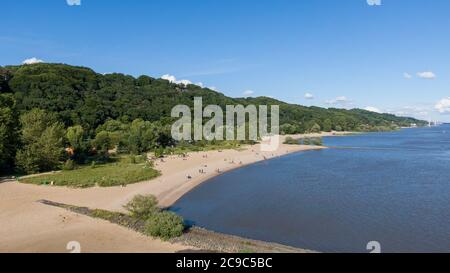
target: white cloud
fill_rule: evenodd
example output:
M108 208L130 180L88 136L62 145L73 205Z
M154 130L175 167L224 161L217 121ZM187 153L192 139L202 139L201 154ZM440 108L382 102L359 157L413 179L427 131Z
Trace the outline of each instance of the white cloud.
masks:
M433 110L433 106L431 105L425 104L425 105L405 106L395 109L386 110L386 113L388 113L400 116L407 116L419 118L424 118L430 114Z
M307 92L304 96L305 99L310 100L314 99L314 95L308 92L308 94Z
M179 83L184 85L188 85L192 84L192 82L188 80L180 80Z
M441 99L435 106L435 108L439 113L444 114L450 114L450 97L449 97Z
M23 61L22 64L30 65L32 64L43 63L44 61L40 59L38 59L34 57L32 58L30 58Z
M412 79L412 75L408 73L405 72L403 75L405 79Z
M369 106L364 109L367 111L378 113L382 113L382 111L378 108L371 106Z
M253 95L254 93L255 92L251 90L248 90L244 91L243 95L248 97Z
M188 86L186 85L194 84L193 82L189 80L184 79L182 80L178 80L175 76L168 74L164 74L166 75L161 76L161 79L166 80L172 83L182 85ZM204 83L200 82L195 83L195 85L196 85L202 88L208 88L214 91L218 91L216 87L207 87Z
M192 84L192 82L188 80L177 80L175 76L167 74L161 77L161 79L167 80L172 83L186 85L184 86Z
M66 0L67 4L70 6L80 6L81 4L81 0Z
M172 83L176 83L176 81L177 81L175 76L167 74L165 76L164 74L161 78L161 79L166 80Z
M335 105L345 105L351 103L351 102L347 97L343 96L340 96L336 98L331 100L327 100L326 103L326 104Z
M418 72L417 75L419 78L426 79L435 79L436 77L436 76L433 72L429 71L424 71L426 72Z
M382 1L380 0L367 0L367 4L371 6L378 6L382 5Z

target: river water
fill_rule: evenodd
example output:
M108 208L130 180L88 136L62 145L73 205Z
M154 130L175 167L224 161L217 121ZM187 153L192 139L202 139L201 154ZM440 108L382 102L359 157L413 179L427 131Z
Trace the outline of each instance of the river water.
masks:
M188 193L171 208L191 223L215 231L261 240L275 242L323 252L367 252L367 243L374 240L380 243L382 252L450 252L450 125L439 127L410 129L386 133L371 133L362 135L324 138L324 144L334 148L318 151L302 152L259 163L226 173L203 184Z

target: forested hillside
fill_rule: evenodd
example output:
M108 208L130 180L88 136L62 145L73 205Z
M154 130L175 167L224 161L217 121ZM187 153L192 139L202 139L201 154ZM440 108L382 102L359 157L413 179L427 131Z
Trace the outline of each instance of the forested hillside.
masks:
M327 109L289 104L265 97L255 98L231 98L212 90L194 85L185 86L146 76L134 77L121 74L99 74L88 68L71 66L62 64L35 64L31 65L0 67L0 169L9 170L15 167L25 172L31 173L54 169L58 162L65 159L63 149L68 148L74 150L75 157L87 154L94 149L98 153L116 147L131 153L140 153L178 144L170 138L170 127L173 121L170 117L171 110L175 105L182 104L192 106L194 97L202 97L204 105L212 104L223 106L237 104L280 105L280 124L283 133L301 133L313 131L368 131L389 130L415 123L422 126L425 122L414 119L359 110Z

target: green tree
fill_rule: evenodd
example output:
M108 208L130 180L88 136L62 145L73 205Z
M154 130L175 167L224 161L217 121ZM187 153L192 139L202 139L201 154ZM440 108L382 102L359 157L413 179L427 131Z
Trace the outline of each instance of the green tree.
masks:
M310 132L313 133L317 133L321 132L321 128L319 124L316 123L311 127Z
M11 94L0 94L0 171L11 171L12 167L13 167L14 159L18 145L19 145L18 140L18 113L17 115L15 100Z
M109 150L114 148L115 146L113 142L113 139L112 134L114 133L110 133L106 131L100 131L96 136L93 142L94 145L98 152L103 154L107 154Z
M129 151L135 154L140 154L148 151L153 150L159 147L165 147L173 144L170 131L170 126L164 125L158 122L152 123L141 119L137 119L131 123L127 141L128 145Z
M326 132L331 132L332 130L332 123L330 119L326 119L323 123L323 131Z
M22 141L24 145L18 152L16 158L16 163L19 169L27 173L34 173L53 170L57 168L61 161L64 150L64 140L65 134L64 125L56 120L53 115L39 109L33 109L32 111L28 112L21 117L22 131Z
M83 149L84 145L84 132L83 128L79 125L75 125L77 126L69 127L67 130L66 136L69 143L74 150L78 151Z
M79 125L74 126L70 127L67 130L66 137L69 144L73 150L73 154L70 158L80 163L84 161L90 149L89 144L85 139L85 132L83 128Z
M11 73L7 70L1 67L0 68L0 93L3 93L10 92L10 89L8 83L11 77Z

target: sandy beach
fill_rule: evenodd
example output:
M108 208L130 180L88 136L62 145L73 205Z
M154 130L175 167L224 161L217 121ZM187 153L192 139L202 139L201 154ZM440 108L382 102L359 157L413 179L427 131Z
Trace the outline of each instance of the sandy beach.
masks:
M74 189L63 187L40 186L17 183L17 181L5 181L0 183L0 252L69 252L66 248L67 243L71 241L79 241L84 252L174 252L187 250L186 246L179 244L173 244L150 238L114 224L80 215L58 208L46 206L37 202L42 199L79 206L116 211L124 211L122 206L138 194L152 194L156 196L163 207L168 207L193 188L205 181L221 173L250 164L296 152L314 149L324 149L320 147L282 144L275 152L260 152L259 144L240 150L231 150L190 153L187 158L172 156L155 162L155 168L161 171L162 175L156 179L126 186L126 187ZM307 137L336 135L331 133L308 135ZM299 135L291 137L305 137L305 135ZM201 168L205 173L198 173Z

